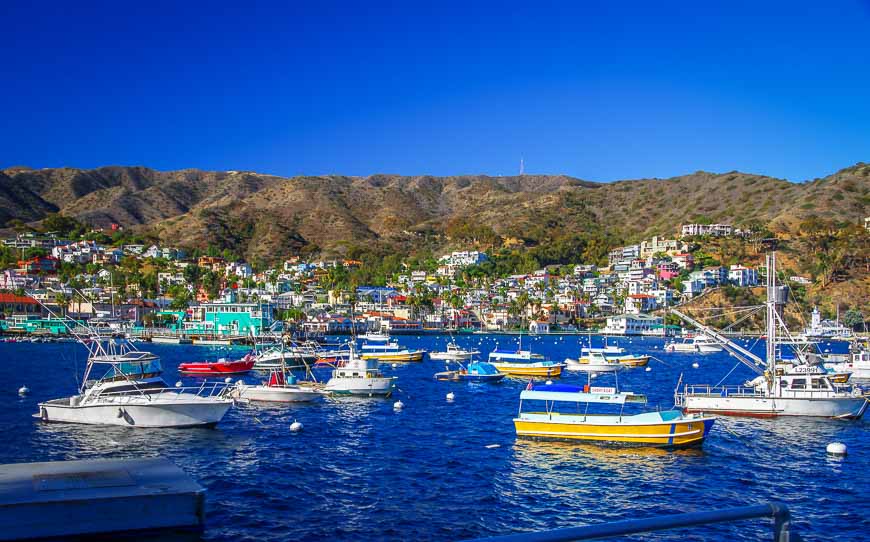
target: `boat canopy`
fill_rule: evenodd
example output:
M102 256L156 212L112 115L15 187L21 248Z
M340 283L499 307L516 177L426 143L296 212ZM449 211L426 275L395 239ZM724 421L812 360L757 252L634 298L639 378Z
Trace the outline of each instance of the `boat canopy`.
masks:
M467 372L472 374L485 375L491 375L500 374L496 367L489 363L483 362L477 362L467 365Z
M609 403L614 404L637 403L646 403L646 396L629 392L619 392L614 388L600 388L592 387L587 390L580 387L561 384L540 386L522 391L520 396L520 400L535 400L586 403Z

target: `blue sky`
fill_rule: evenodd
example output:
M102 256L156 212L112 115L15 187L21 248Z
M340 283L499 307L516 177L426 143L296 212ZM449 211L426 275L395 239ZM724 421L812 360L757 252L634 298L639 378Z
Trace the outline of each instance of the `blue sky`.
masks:
M13 165L93 167L110 164L143 165L160 169L196 168L249 170L279 174L516 174L522 156L528 173L566 174L597 181L644 177L664 177L696 171L749 171L801 181L870 159L870 1L807 2L466 2L206 2L1 2L0 89L0 168Z

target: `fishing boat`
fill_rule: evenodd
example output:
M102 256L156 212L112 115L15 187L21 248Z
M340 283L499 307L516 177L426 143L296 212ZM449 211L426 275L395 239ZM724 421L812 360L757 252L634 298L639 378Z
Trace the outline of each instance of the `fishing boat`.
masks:
M395 377L386 377L380 372L377 359L370 358L366 359L358 355L352 342L349 345L348 358L335 367L332 372L332 376L327 382L324 388L325 391L335 395L378 396L389 397L395 388Z
M161 378L162 369L158 357L151 353L135 350L125 341L94 341L81 341L90 351L82 385L77 395L39 403L39 412L35 416L44 421L97 425L112 425L136 427L181 427L210 426L219 422L233 403L227 395L227 388L223 383L205 384L196 388L170 387ZM88 379L94 372L102 369L107 369L100 379Z
M442 352L429 352L429 358L438 361L460 361L472 359L476 355L480 354L479 350L471 349L465 349L461 347L452 339L446 346L446 351Z
M287 370L286 364L278 368L270 370L269 379L258 385L248 385L239 380L230 392L232 398L256 402L274 402L285 403L310 402L321 398L324 394L317 382L299 382L295 376Z
M593 373L599 373L616 372L626 368L626 365L611 359L600 352L586 352L584 356L578 359L565 358L566 370Z
M370 344L366 343L362 345L363 352L359 355L363 359L370 359L385 362L414 362L421 361L426 352L423 350L413 350L401 347L397 342L392 341L384 344Z
M801 416L853 419L861 418L866 410L868 402L861 389L847 384L833 383L827 374L797 374L793 372L777 371L779 360L779 333L783 334L788 339L790 335L780 314L782 306L787 301L787 290L776 285L776 255L772 253L767 255L766 343L766 353L763 359L737 344L715 330L696 321L676 310L671 312L703 331L756 373L758 377L742 386L720 386L685 384L681 390L679 381L675 393L675 404L687 412L701 412L727 415L760 417ZM796 352L801 363L807 363L802 352Z
M500 382L506 375L498 371L496 367L490 363L481 361L476 361L464 365L460 364L460 367L456 370L447 370L443 372L436 373L434 377L436 380L443 381L490 382L491 383Z
M704 354L721 352L723 348L708 336L703 334L699 334L683 342L673 342L669 343L664 346L664 351L672 353L693 353Z
M629 392L621 392L615 387L574 386L559 384L534 386L530 384L520 395L519 415L513 420L517 436L542 439L573 440L665 447L686 447L700 445L714 424L715 419L701 414L687 414L677 410L672 410L632 414L625 412L626 406L641 405L647 402L645 396ZM535 405L533 410L523 410L530 404Z
M225 358L221 358L213 362L206 361L200 362L191 362L179 364L179 371L184 374L189 375L220 376L242 374L249 372L253 369L255 362L255 358L251 352L241 359L235 360L229 360Z

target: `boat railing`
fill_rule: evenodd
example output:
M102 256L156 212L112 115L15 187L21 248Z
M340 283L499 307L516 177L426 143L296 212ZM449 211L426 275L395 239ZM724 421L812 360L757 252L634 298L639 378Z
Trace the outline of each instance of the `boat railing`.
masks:
M92 401L105 398L115 398L137 396L141 396L146 397L150 401L161 398L165 400L168 397L174 400L183 400L185 395L195 395L202 398L221 397L227 394L230 388L229 384L222 382L211 382L205 381L199 386L155 388L144 388L132 390L111 392L99 390L88 397L88 401Z
M774 542L800 542L801 537L791 529L789 509L783 504L773 502L767 504L706 511L676 514L582 526L475 539L476 542L562 542L619 537L657 531L683 529L696 526L764 518L772 519L772 533Z
M687 396L745 397L767 397L767 395L750 386L732 385L722 385L718 386L685 384L682 395ZM852 385L831 383L832 389L820 388L810 388L782 389L780 393L781 397L815 398L820 397L829 397L832 393L843 394L850 394L853 389Z

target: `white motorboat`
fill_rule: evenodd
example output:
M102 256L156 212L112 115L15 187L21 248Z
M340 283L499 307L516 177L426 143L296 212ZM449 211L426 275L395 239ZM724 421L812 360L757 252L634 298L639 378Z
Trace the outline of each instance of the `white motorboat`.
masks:
M46 422L60 422L97 425L114 425L136 427L181 427L210 426L219 422L233 403L226 395L226 387L223 383L204 384L195 388L170 388L160 377L162 370L158 357L152 353L134 350L126 341L109 340L105 346L102 341L81 341L90 352L80 393L71 397L47 401L39 404L39 412L35 416ZM87 379L94 371L108 368L107 372L97 380Z
M239 380L230 392L230 396L237 399L258 402L272 402L289 403L314 401L322 397L324 393L316 382L299 383L293 374L287 371L286 366L282 366L270 372L269 379L258 385L249 385Z
M455 341L452 340L447 344L446 351L442 352L429 352L429 359L440 361L463 361L471 359L474 356L480 354L480 351L473 349L466 350L458 345Z
M378 360L373 358L365 359L357 355L352 340L349 344L349 351L347 359L339 363L334 369L331 377L327 382L324 388L325 391L335 395L376 396L389 397L395 388L395 377L386 377L380 372Z
M319 357L319 345L316 343L306 343L299 345L293 344L287 347L282 344L269 347L257 353L255 359L254 370L267 370L278 369L284 366L291 368L303 367L310 363L314 363Z
M858 419L865 413L868 402L861 389L847 384L835 384L827 374L810 373L805 371L778 371L778 333L781 329L787 339L791 337L780 315L781 305L785 302L787 290L776 286L776 263L774 254L768 254L767 258L766 349L764 360L712 329L675 310L673 312L688 322L698 327L756 373L758 377L742 386L685 385L681 391L679 383L675 395L675 404L690 412L716 413L726 415L764 417L791 416L807 416L850 419ZM806 363L803 354L799 354L798 364Z
M377 342L386 342L390 341L390 335L385 333L377 332L373 332L369 331L360 337L366 341Z
M701 334L681 343L675 342L666 344L664 348L664 352L683 353L697 353L704 354L721 352L724 349L715 341L703 334Z
M565 358L566 370L591 373L598 373L617 372L627 367L618 361L612 360L600 352L589 351L580 359Z

